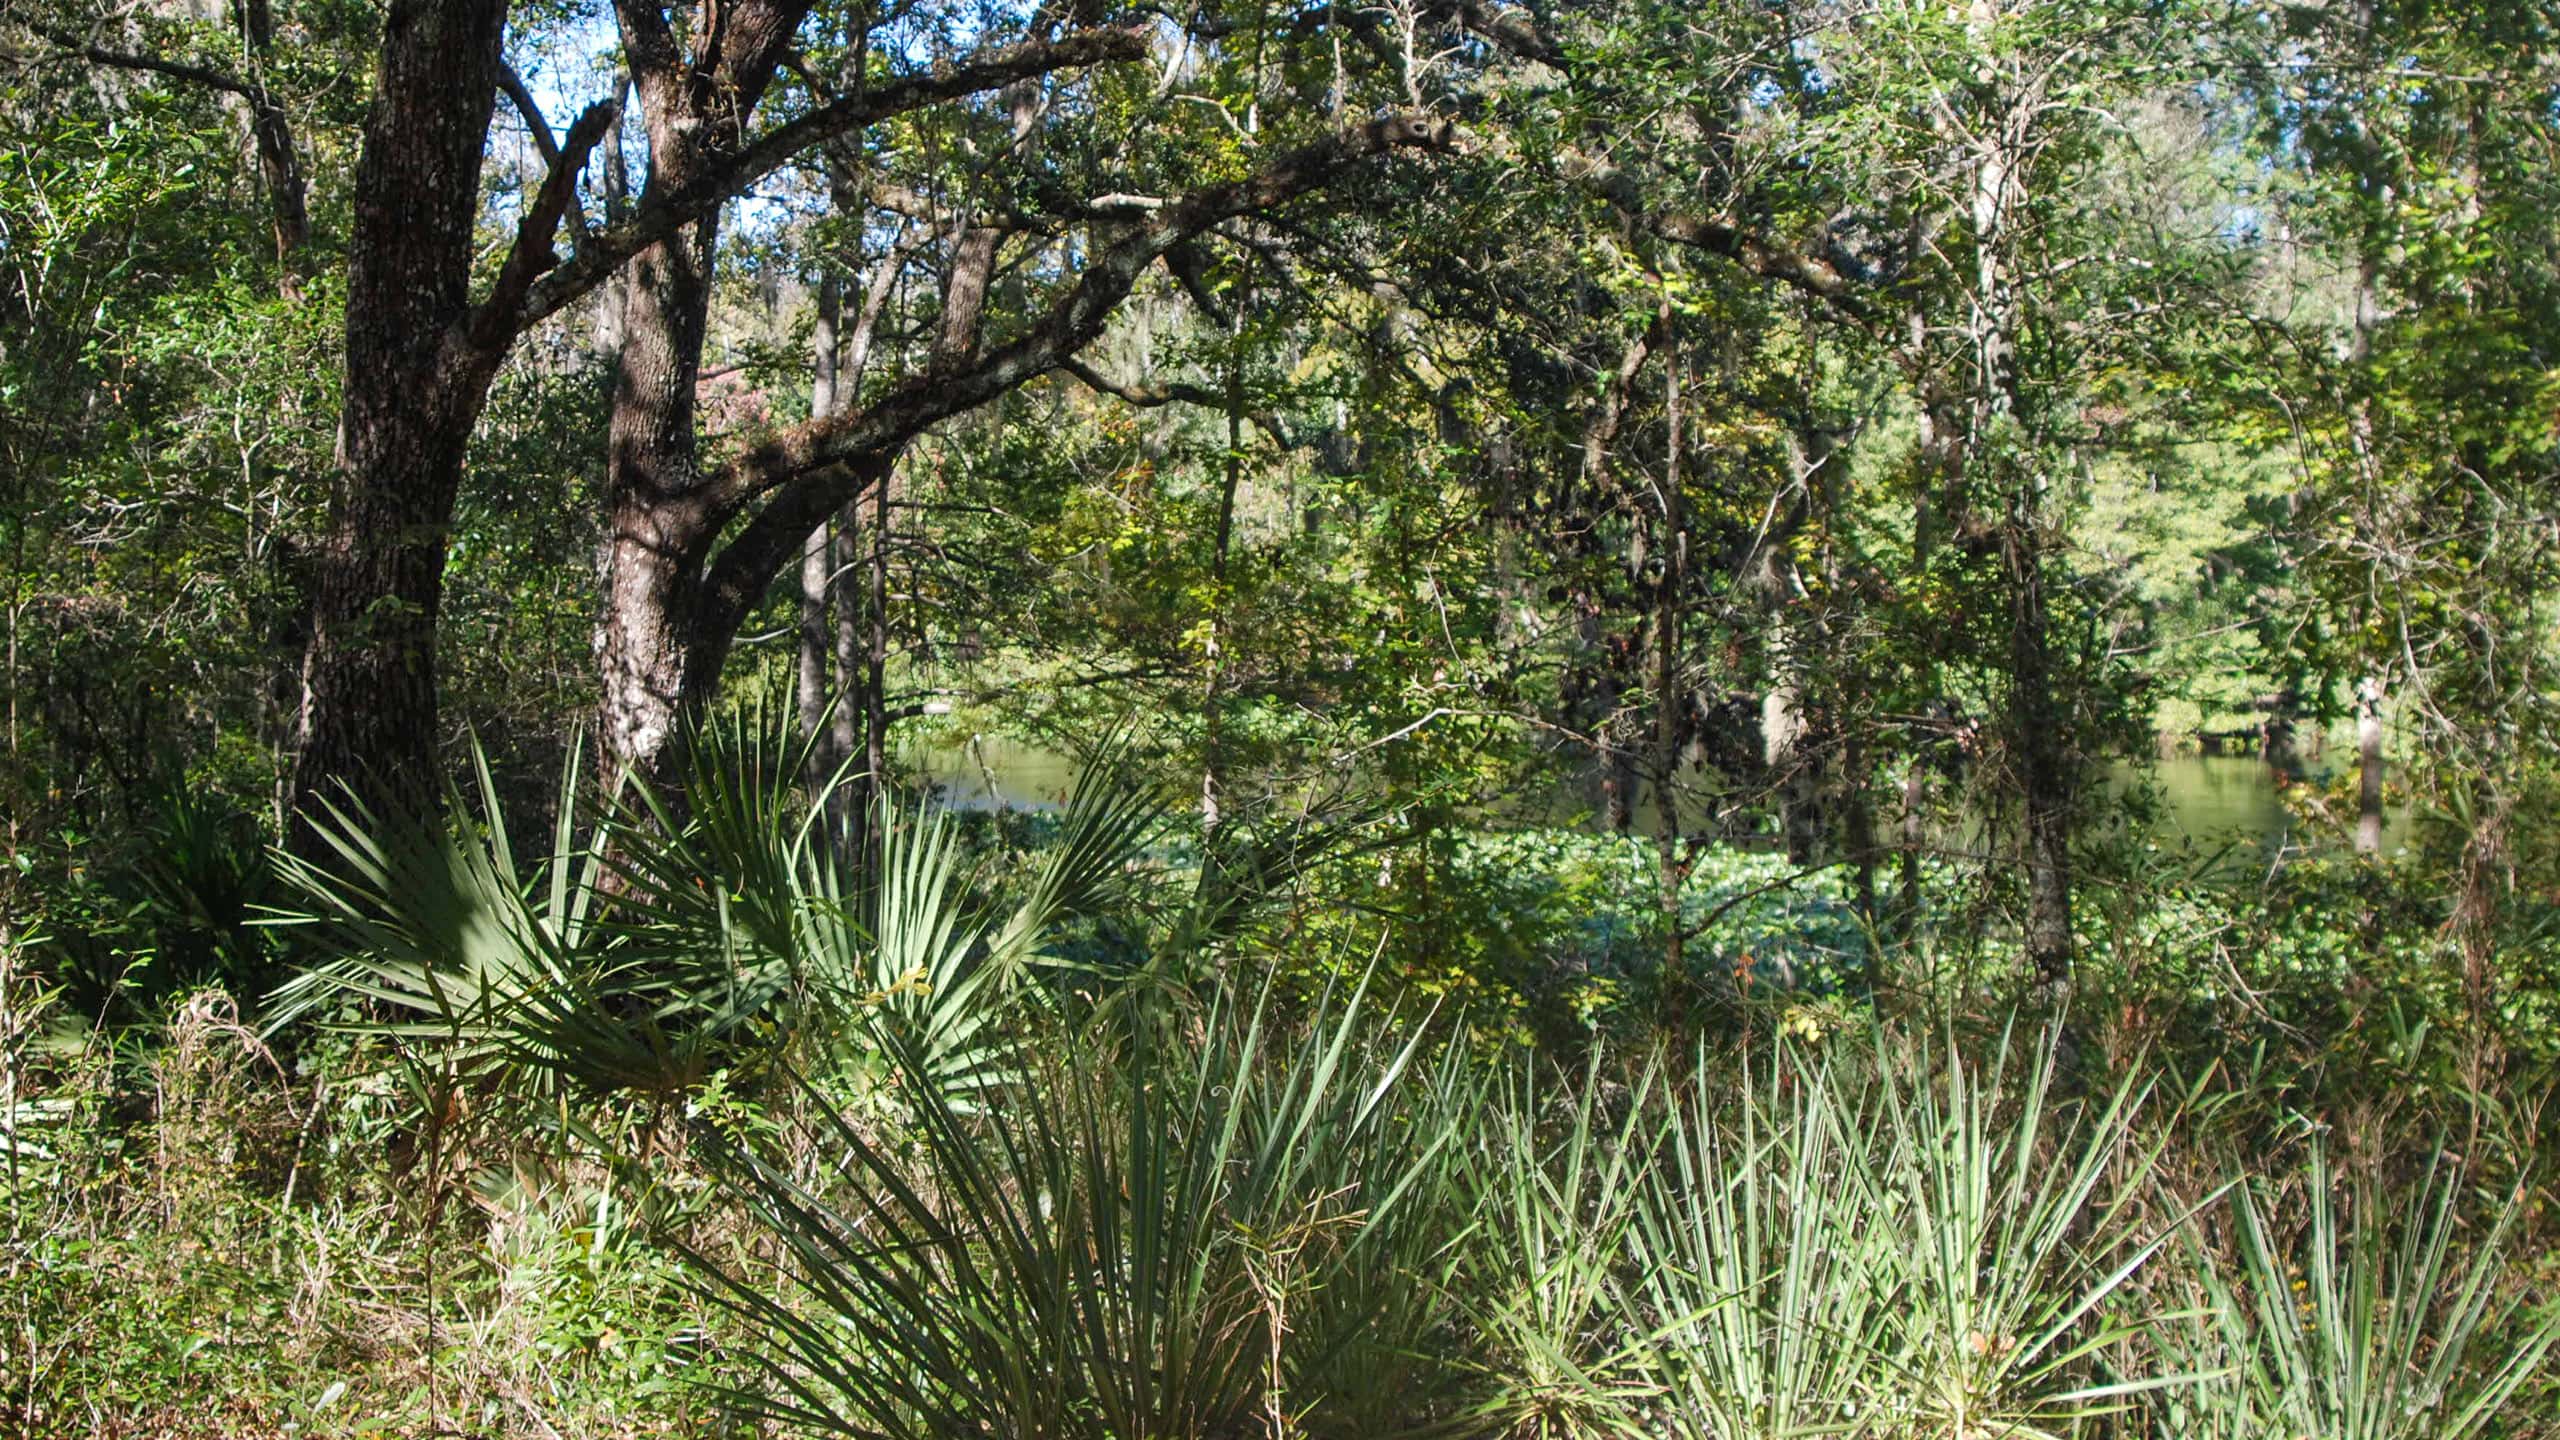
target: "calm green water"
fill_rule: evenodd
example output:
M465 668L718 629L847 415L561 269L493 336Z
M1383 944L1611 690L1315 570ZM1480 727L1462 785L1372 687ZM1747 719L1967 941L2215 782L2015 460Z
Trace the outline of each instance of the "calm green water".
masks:
M2299 825L2285 804L2284 785L2318 782L2290 781L2253 756L2185 756L2161 759L2146 767L2120 766L2108 782L2119 793L2146 770L2161 799L2160 838L2208 848L2239 840L2266 849L2282 842L2316 849L2344 843L2346 816L2336 825ZM1077 761L1058 752L1004 738L982 737L963 745L917 749L907 760L939 788L945 803L968 810L1046 810L1062 805L1077 775ZM2386 843L2397 843L2402 817L2394 814ZM1559 810L1588 810L1588 799L1571 798Z
M2154 762L2149 777L2161 794L2161 838L2183 838L2203 847L2241 838L2267 848L2279 843L2312 850L2340 849L2349 843L2353 819L2352 802L2331 794L2328 811L2307 805L2311 819L2298 819L2285 801L2288 788L2310 787L2307 796L2329 791L2330 770L2316 769L2301 778L2286 777L2257 759L2245 756L2180 756ZM2405 836L2407 816L2395 806L2385 816L2385 849L2397 846ZM2128 765L2116 783L2128 783L2138 772Z
M2242 756L2180 756L2154 762L2149 777L2162 793L2163 827L2199 841L2216 841L2236 835L2257 840L2282 839L2293 825L2281 795L2277 773L2257 758ZM2127 766L2123 779L2130 780L2137 772Z
M918 748L903 759L936 787L943 803L962 810L1047 810L1062 807L1078 774L1078 761L1066 755L1003 737L979 736L963 744Z

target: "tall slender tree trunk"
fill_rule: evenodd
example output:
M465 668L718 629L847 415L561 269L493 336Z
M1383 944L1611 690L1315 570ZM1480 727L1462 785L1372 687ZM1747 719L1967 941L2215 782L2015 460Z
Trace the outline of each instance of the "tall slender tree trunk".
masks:
M834 664L844 690L832 720L833 742L840 756L858 758L858 766L838 793L840 814L855 855L867 855L874 812L885 785L888 717L885 700L885 666L889 645L887 621L887 576L892 474L884 471L872 490L873 515L865 522L859 497L841 511L836 549Z
M839 511L830 540L823 525L811 543L825 542L827 596L834 604L829 640L836 701L829 718L827 750L834 766L851 770L831 796L834 818L851 854L867 864L882 769L868 734L880 687L865 663L865 639L871 610L861 506L858 496ZM905 254L895 242L881 255L875 274L861 292L849 335L844 333L844 281L831 264L819 295L819 325L828 334L824 355L827 413L857 406L874 334ZM859 146L840 142L821 149L831 206L839 216L860 213L864 162ZM870 37L866 27L848 32L838 86L859 86ZM862 258L857 243L841 257L851 271ZM804 560L803 601L813 592ZM885 502L887 479L883 476L880 494Z
M1627 697L1631 672L1637 687L1641 686L1641 649L1635 636L1603 634L1596 691L1602 718L1596 732L1600 742L1601 778L1604 823L1612 833L1627 834L1634 830L1640 779L1637 761L1641 740L1628 712Z
M272 8L267 0L249 0L235 5L235 14L255 93L244 98L249 109L252 143L269 197L273 237L282 274L280 289L287 300L300 298L300 278L295 271L295 254L308 239L309 227L305 181L287 114L265 91L267 65L274 35Z
M873 489L874 515L868 531L867 603L864 608L867 629L862 690L864 703L864 777L859 795L866 817L874 800L886 784L888 717L885 695L885 668L890 646L888 571L892 526L891 491L895 470L883 470ZM858 499L847 513L859 508Z
M1608 635L1598 594L1581 598L1579 621L1582 655L1593 658L1590 678L1583 691L1592 698L1590 730L1600 768L1600 787L1606 822L1614 833L1627 833L1634 823L1642 729L1625 712L1624 698L1630 690L1642 693L1647 650L1642 635ZM1583 437L1583 473L1595 507L1634 511L1630 518L1643 525L1642 515L1614 478L1611 453L1636 383L1654 348L1670 339L1672 315L1667 303L1660 307L1651 325L1622 351L1615 374L1590 418ZM1631 582L1642 585L1640 565L1630 556Z
M1894 935L1897 941L1908 937L1920 921L1922 902L1920 864L1926 841L1925 809L1927 800L1924 760L1916 748L1905 758L1900 800L1899 841L1896 858L1896 900L1894 914Z
M860 772L850 776L837 795L838 822L859 828L866 823L873 776L863 730L869 703L864 658L867 606L868 543L857 502L844 508L835 524L830 560L832 670L838 687L837 703L829 718L829 746L839 762L859 758Z
M1853 867L1853 902L1872 955L1881 944L1883 920L1878 891L1878 844L1874 801L1869 787L1865 745L1861 733L1853 729L1845 739L1843 761L1848 778L1843 815L1844 838Z
M1666 932L1664 963L1675 996L1684 990L1686 930L1681 899L1686 872L1681 852L1682 839L1677 781L1687 712L1681 677L1681 621L1687 581L1688 534L1682 471L1681 389L1683 377L1680 351L1675 346L1668 348L1666 378L1666 443L1662 497L1662 565L1655 609L1655 727L1653 764L1658 812L1656 843L1658 902Z
M1205 645L1206 678L1204 688L1205 734L1201 794L1201 827L1204 843L1214 837L1223 820L1225 691L1229 564L1235 507L1241 476L1242 427L1245 407L1243 336L1252 297L1249 285L1240 287L1232 302L1225 398L1225 451L1214 528L1211 564L1210 604ZM1259 133L1258 102L1263 71L1265 27L1255 25L1251 53L1252 84L1244 127L1248 138Z
M2367 234L2362 243L2354 292L2349 359L2354 368L2355 396L2349 414L2350 446L2357 464L2364 511L2361 528L2368 537L2378 537L2382 514L2369 378L2363 372L2371 357L2373 336L2379 317L2380 237ZM2384 777L2382 706L2385 682L2380 674L2367 674L2355 686L2359 769L2359 807L2354 849L2361 856L2379 856L2382 843L2382 800Z
M346 380L328 532L316 568L294 784L297 814L342 783L376 805L430 805L437 786L438 697L435 644L449 529L469 435L487 385L477 366L451 364L444 347L468 309L480 172L499 66L508 0L400 0L387 16L381 71L355 176L346 315ZM296 846L314 854L313 836L298 829Z
M2018 156L2007 141L2010 114L1987 116L1975 158L1971 217L1976 258L1971 337L1975 352L1968 473L1987 465L2006 493L1999 539L2009 593L2010 623L2008 725L2024 822L2023 851L2029 889L2023 949L2039 988L2051 995L2068 982L2073 962L2070 836L2073 782L2062 714L2054 693L2042 468L2032 457L2009 453L2012 441L2001 432L2024 422L2017 344L2020 297L2008 264L2012 241L2011 210L2019 198ZM1994 32L2007 18L1997 0L1974 0L1969 27L1988 55ZM2003 108L2027 103L2012 97Z
M1240 478L1244 392L1241 341L1246 301L1238 296L1232 320L1226 394L1225 450L1213 530L1209 607L1204 645L1205 676L1203 699L1205 731L1201 788L1201 827L1204 838L1214 836L1223 818L1226 611L1228 607L1227 581L1235 505Z
M832 775L851 751L839 743L829 720L829 665L832 648L828 610L837 544L828 527L822 525L803 542L797 634L797 707L801 733L809 745L809 782L814 789ZM812 336L813 374L811 408L813 416L833 413L837 402L839 321L841 316L841 284L831 268L821 277ZM846 697L838 697L837 710L845 709Z
M2384 829L2383 797L2384 775L2382 703L2384 698L2383 680L2378 676L2366 676L2356 686L2356 711L2359 781L2358 817L2354 845L2357 855L2378 856L2382 848Z
M1918 411L1918 461L1920 474L1913 514L1913 572L1924 575L1933 561L1950 504L1938 503L1941 491L1953 492L1960 479L1956 428L1943 403L1929 392L1925 374L1921 375L1922 401ZM1923 902L1921 869L1927 845L1928 756L1931 739L1921 735L1907 745L1901 789L1894 938L1906 940L1921 920ZM1915 369L1921 362L1926 327L1915 313L1908 354Z
M1808 643L1817 650L1827 645L1826 629L1817 614L1805 635L1798 635L1790 619L1806 593L1794 549L1817 510L1815 477L1828 461L1832 440L1811 428L1809 419L1786 434L1786 452L1793 477L1792 499L1779 511L1759 541L1753 578L1771 628L1771 684L1762 705L1763 766L1775 779L1780 826L1791 862L1809 866L1821 849L1821 828L1829 797L1828 733L1808 709L1808 691L1829 685L1805 653Z
M2071 790L2062 714L2054 703L2043 541L2030 500L2015 501L2003 543L2011 594L2010 725L2016 752L2025 828L2025 851L2029 894L2025 955L2039 983L2050 988L2068 980L2073 958L2070 846Z

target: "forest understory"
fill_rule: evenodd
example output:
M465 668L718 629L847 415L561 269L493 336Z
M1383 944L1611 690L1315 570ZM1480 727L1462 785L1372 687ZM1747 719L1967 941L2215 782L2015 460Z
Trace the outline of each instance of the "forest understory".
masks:
M2560 13L2549 0L1194 0L0 0L0 1436L868 1437L1041 1440L2560 1440Z

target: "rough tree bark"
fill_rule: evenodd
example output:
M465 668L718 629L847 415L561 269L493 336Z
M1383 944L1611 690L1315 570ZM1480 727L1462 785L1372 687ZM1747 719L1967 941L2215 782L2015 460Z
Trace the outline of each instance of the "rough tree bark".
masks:
M462 474L463 450L494 366L448 350L470 311L469 287L481 165L499 67L508 0L401 0L387 16L381 70L356 173L346 309L346 381L329 530L318 559L296 771L297 812L340 782L379 802L416 804L431 794L438 719L434 645L451 512Z
M2382 705L2384 693L2383 683L2379 676L2366 676L2356 685L2356 714L2359 770L2358 817L2354 845L2357 855L2371 857L2380 855L2384 831L2383 796L2384 771Z
M1653 620L1655 660L1654 689L1655 726L1653 764L1657 817L1656 848L1658 904L1665 929L1664 971L1671 981L1676 1015L1684 990L1686 929L1680 900L1688 867L1683 858L1677 782L1680 759L1686 740L1686 705L1681 682L1683 605L1686 598L1689 537L1682 468L1681 390L1683 375L1679 350L1670 348L1666 369L1664 477L1660 505L1662 555ZM1667 305L1659 321L1668 336L1670 317Z
M608 432L604 598L596 644L602 682L599 719L608 773L637 761L651 769L674 737L678 714L700 697L687 689L704 681L690 664L691 576L697 572L712 531L700 457L696 406L723 195L701 208L682 228L636 253L624 269L623 340ZM750 0L724 7L717 23L698 36L680 37L658 0L618 0L615 9L651 152L643 204L701 188L704 176L733 163L744 148L749 124L808 8L809 0Z
M2068 980L2073 958L2071 879L2069 840L2071 785L2063 719L2054 698L2042 529L2031 498L2014 499L2002 540L2010 592L2010 722L2025 820L2025 856L2028 875L2027 958L2040 984L2055 986Z
M1242 338L1249 297L1239 294L1233 301L1224 401L1225 447L1212 538L1209 615L1204 643L1204 745L1201 788L1200 825L1204 840L1214 837L1222 824L1224 779L1225 655L1229 563L1234 531L1235 507L1242 474L1242 438L1246 404Z

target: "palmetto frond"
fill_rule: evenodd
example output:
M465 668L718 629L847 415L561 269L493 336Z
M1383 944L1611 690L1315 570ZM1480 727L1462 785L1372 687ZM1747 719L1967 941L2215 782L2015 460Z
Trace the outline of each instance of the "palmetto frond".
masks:
M579 753L569 755L549 851L531 870L520 869L490 769L474 746L475 797L450 796L439 819L381 815L352 799L327 806L315 822L331 862L282 861L296 904L277 920L326 930L339 956L295 978L278 994L280 1021L329 1007L363 1028L438 1048L465 1071L501 1083L671 1099L717 1071L760 1067L829 1048L908 1046L915 1066L953 1096L996 1080L987 1039L1018 997L1037 950L1061 923L1107 904L1162 810L1158 801L1116 777L1111 751L1089 764L1066 813L1064 842L1047 852L1016 903L999 909L964 875L950 822L934 809L883 810L863 867L850 866L824 824L826 793L800 794L806 744L753 715L710 724L692 737L680 783L668 793L633 785L603 804L590 802Z

